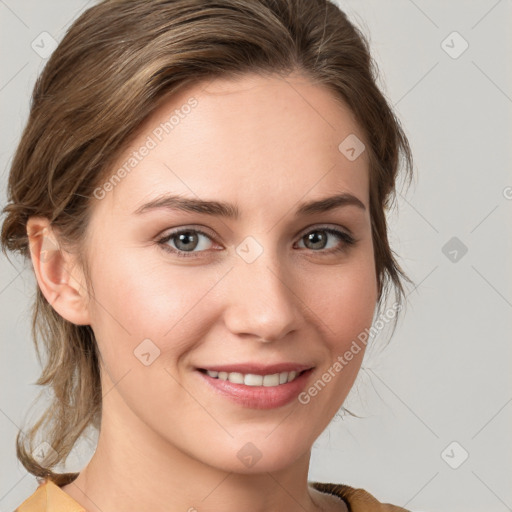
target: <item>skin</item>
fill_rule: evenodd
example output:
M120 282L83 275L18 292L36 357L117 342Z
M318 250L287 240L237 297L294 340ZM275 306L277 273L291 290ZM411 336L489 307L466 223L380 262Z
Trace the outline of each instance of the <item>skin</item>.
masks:
M73 323L93 326L102 360L103 415L97 450L76 481L62 488L88 511L197 510L201 512L348 510L341 499L311 489L307 479L312 445L342 405L358 373L365 347L306 405L294 402L274 409L260 410L240 406L211 391L194 368L200 366L240 362L306 362L314 365L306 390L348 349L354 338L371 325L378 296L369 209L369 172L366 152L350 162L337 147L351 133L365 140L349 109L335 100L331 92L299 75L283 77L249 74L236 81L219 79L193 86L168 100L148 119L113 171L123 164L130 153L141 147L155 128L194 95L199 104L103 199L94 201L86 248L93 288L88 288L82 271L72 253L62 250L42 259L43 239L59 241L45 218L32 217L28 224L34 270L43 293L58 313ZM162 209L134 215L136 208L163 193L235 203L242 214L238 220L191 212ZM165 251L156 241L174 228L202 228L210 237L199 237L199 245L189 244L196 257L179 257ZM367 209L350 205L309 216L295 216L298 204L344 192L355 195ZM357 242L351 246L330 234L325 247L310 244L304 236L325 226L351 232ZM235 250L248 235L257 240L264 252L249 264ZM147 367L133 353L148 337L159 348L161 354ZM263 456L252 467L244 467L236 453L250 441ZM175 249L182 247L176 237L166 244ZM328 254L336 246L344 250Z

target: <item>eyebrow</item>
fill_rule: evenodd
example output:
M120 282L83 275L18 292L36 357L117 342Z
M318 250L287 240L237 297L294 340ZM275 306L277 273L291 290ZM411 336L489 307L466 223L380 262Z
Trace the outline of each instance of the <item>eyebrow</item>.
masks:
M165 194L154 199L142 205L132 213L139 215L149 211L161 209L185 211L223 217L237 220L240 216L240 211L236 205L224 202L183 197L171 194ZM348 193L343 193L337 195L331 196L318 200L300 203L296 211L297 216L306 216L329 211L337 208L349 206L355 206L366 212L366 208L362 201L353 195Z

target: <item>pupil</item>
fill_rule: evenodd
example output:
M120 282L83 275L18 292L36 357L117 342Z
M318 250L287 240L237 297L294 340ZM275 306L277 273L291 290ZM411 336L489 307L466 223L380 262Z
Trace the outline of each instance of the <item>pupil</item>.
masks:
M312 233L307 236L308 240L308 241L313 242L314 248L322 248L325 243L325 236L324 236L322 232L317 231L317 232ZM321 235L318 235L318 233L322 233ZM319 240L320 242L317 241Z
M194 233L186 232L188 233L183 233L179 235L178 236L178 241L177 245L179 249L185 250L189 250L191 246L191 244L187 243L187 239L192 239L192 247L194 245L194 241L197 242L197 237ZM185 243L184 247L180 247L179 244L183 244L181 243Z

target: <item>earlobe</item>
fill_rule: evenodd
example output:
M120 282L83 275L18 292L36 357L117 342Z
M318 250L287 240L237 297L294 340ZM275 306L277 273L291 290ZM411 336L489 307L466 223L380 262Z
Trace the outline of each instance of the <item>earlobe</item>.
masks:
M27 223L27 232L33 269L41 291L49 303L57 313L67 320L77 325L90 325L88 305L88 294L82 273L78 266L74 256L60 247L56 233L52 228L48 219L41 217L30 217Z

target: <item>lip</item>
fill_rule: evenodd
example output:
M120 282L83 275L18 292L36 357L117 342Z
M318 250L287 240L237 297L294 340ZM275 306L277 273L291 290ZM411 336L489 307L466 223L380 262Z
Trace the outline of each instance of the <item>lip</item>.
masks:
M293 381L276 386L269 387L263 386L250 386L242 384L238 384L211 377L205 372L198 369L195 371L206 385L208 390L213 391L218 395L224 397L240 406L253 409L272 409L284 406L294 401L297 397L305 388L313 369L313 368L305 366L302 371L303 373L297 376ZM280 373L274 368L286 368L286 365L275 365L262 367L255 365L251 365L252 371L243 371L239 373L252 373L259 370L258 375L265 374L272 368L269 373ZM225 365L211 368L228 368L232 371L240 370L243 366L239 365L233 366L229 365ZM284 369L280 371L292 371L301 365L292 365L295 367L290 370ZM229 371L221 369L220 371ZM230 368L237 368L233 370Z
M295 363L291 362L284 363L280 363L269 365L265 365L253 363L241 363L221 365L215 365L196 368L200 370L220 371L229 373L236 372L245 374L268 375L287 371L288 372L295 371L298 373L313 368L313 365Z

